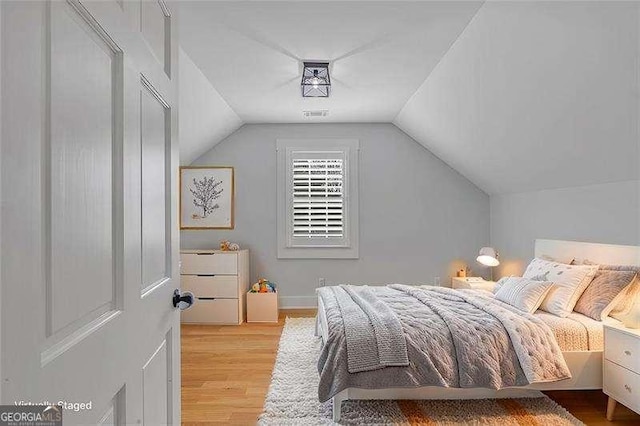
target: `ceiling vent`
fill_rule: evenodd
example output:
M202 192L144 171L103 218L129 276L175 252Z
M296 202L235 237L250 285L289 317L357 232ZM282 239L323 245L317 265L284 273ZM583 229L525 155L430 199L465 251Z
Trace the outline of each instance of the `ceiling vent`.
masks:
M303 111L303 113L304 117L308 118L319 117L326 117L330 111L326 110L306 110L308 111Z

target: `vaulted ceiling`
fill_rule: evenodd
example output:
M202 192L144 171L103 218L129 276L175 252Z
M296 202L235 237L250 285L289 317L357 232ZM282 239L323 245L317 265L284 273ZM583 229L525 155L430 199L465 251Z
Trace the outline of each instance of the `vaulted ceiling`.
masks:
M392 122L489 194L524 191L638 179L640 161L638 148L639 15L636 2L430 2L330 1L264 2L187 2L180 4L180 44L238 119L246 123L353 122ZM333 91L329 99L310 99L299 96L302 60L330 60ZM327 118L304 118L303 110L329 110ZM221 137L211 137L209 145L214 146Z
M304 122L303 110L327 109L330 113L322 122L391 122L411 95L418 89L482 4L475 2L331 2L195 2L181 8L181 44L186 52L212 82L221 95L244 122L253 123ZM330 60L333 90L329 98L301 98L301 66L303 60Z

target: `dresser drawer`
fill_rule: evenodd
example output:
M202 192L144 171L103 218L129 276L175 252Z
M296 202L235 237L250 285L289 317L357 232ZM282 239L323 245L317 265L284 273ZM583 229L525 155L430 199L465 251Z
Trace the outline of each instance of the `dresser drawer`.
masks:
M640 410L640 375L632 372L610 361L605 360L604 365L604 380L603 389L605 393L626 406L636 411Z
M605 359L609 360L634 372L640 374L640 339L610 327L605 327Z
M231 275L207 276L189 275L181 275L181 290L190 291L197 297L236 298L240 297L238 289L238 280L237 276Z
M238 271L237 253L181 253L181 274L185 274L196 275L200 274L219 275L236 275Z
M225 324L239 324L239 304L238 299L226 299L204 300L197 299L192 307L182 312L181 320L185 323L202 323Z

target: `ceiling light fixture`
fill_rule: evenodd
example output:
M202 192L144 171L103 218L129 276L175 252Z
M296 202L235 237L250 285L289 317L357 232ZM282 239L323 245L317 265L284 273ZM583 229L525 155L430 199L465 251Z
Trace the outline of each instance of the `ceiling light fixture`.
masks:
M303 72L301 84L303 97L329 97L331 84L329 74L329 62L304 62Z

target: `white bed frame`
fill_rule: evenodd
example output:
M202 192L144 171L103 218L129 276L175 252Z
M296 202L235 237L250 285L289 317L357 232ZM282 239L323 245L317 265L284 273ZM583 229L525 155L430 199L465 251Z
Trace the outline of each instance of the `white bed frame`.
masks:
M408 399L421 400L508 398L540 396L540 391L559 390L587 390L602 389L602 351L573 351L562 353L571 372L572 378L556 382L537 384L521 387L516 387L497 390L481 388L450 388L436 387L369 389L349 388L342 391L332 398L333 410L333 419L336 423L340 420L342 402L348 400L393 400ZM571 257L578 259L587 259L596 263L640 266L640 247L553 240L540 240L535 241L535 257L544 255L561 259ZM324 309L319 300L318 310Z

